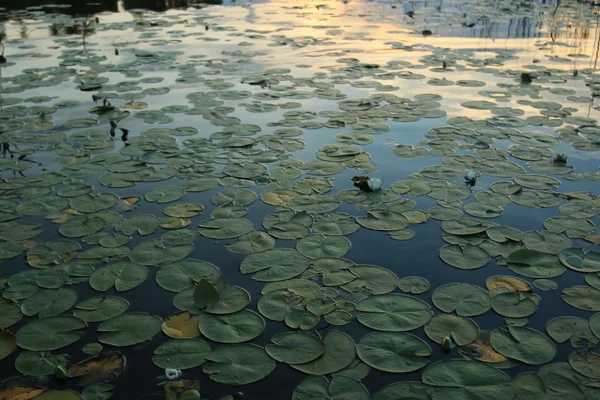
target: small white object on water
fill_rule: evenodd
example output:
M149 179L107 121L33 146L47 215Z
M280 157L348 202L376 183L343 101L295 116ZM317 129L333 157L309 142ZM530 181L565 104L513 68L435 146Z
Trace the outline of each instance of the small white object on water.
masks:
M383 179L379 178L370 177L367 179L367 183L370 190L373 191L380 190L382 186L383 182Z
M470 171L465 174L465 180L470 183L474 184L476 181L477 177L477 173L474 171Z
M182 371L177 369L170 368L166 368L165 371L165 376L167 380L171 381L176 380L182 377L183 375Z

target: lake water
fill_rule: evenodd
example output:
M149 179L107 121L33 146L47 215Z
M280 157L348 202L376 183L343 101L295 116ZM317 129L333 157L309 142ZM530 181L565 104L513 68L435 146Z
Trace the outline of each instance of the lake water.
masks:
M496 1L227 1L220 4L198 4L186 1L99 1L94 3L52 4L30 0L0 5L3 61L0 65L0 213L0 262L4 300L0 305L0 378L48 375L38 389L19 379L0 384L0 394L16 400L14 385L41 399L165 398L163 368L177 368L206 399L480 399L599 398L600 363L593 347L600 339L600 255L598 249L600 114L594 98L600 92L598 7L575 1L526 2ZM53 377L57 364L69 369L94 353L83 345L101 342L104 352L117 351L127 358L125 371L91 372L89 381L74 376L61 383ZM180 334L161 325L165 319L184 310L200 316L200 324L184 322ZM452 350L445 355L439 342L451 337ZM367 184L383 179L382 189Z

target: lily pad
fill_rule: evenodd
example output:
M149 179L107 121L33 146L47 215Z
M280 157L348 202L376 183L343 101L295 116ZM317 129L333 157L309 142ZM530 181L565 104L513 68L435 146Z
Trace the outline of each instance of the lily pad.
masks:
M149 340L161 331L162 320L158 317L143 313L125 313L100 323L97 329L99 333L98 338L99 342L113 346L122 347L135 345Z
M432 312L430 306L426 303L412 296L396 294L387 294L369 297L360 301L356 304L356 310L360 312L357 318L359 322L366 326L376 330L397 332L413 330L426 324L432 318Z
M314 360L303 364L291 364L292 367L302 372L313 375L321 375L333 373L341 370L348 366L355 358L356 352L356 347L354 341L346 334L334 330L328 333L323 342L325 349L323 354Z
M210 353L211 349L210 345L203 341L198 339L178 339L174 340L170 340L162 344L155 349L152 358L153 363L161 368L170 368L183 370L193 368L203 364L205 360L206 355Z
M250 344L233 344L219 347L215 349L205 357L209 363L205 364L203 368L203 372L208 375L210 379L216 382L231 385L242 385L256 382L266 377L275 369L276 361L269 357L262 347Z
M506 330L497 329L492 332L490 337L490 341L495 350L507 357L518 360L531 365L540 365L550 362L554 357L556 353L555 347L551 340L541 333L533 329L525 327L518 327L508 326Z
M63 315L59 315L41 319L34 320L18 330L16 336L18 346L24 349L35 351L50 351L65 347L79 340L83 334L77 331L85 328L88 325L82 320L75 317Z
M325 349L325 344L317 337L308 333L296 332L286 332L276 335L270 339L272 343L265 345L265 351L275 360L289 364L304 364L315 360L323 354Z
M378 332L362 337L356 348L359 358L371 367L387 372L399 373L403 373L415 371L427 365L428 363L428 358L431 354L431 348L421 339L413 335L405 333Z
M248 341L254 339L263 332L265 325L263 318L255 312L248 310L243 310L232 314L219 316L215 315L205 314L202 318L199 325L201 333L209 339L221 343L239 343Z

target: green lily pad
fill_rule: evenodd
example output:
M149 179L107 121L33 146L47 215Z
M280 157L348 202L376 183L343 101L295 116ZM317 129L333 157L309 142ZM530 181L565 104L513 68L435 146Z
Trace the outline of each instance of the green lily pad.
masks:
M335 236L327 237L321 234L315 234L302 239L297 243L296 248L300 254L312 259L326 257L341 257L350 250L350 242L344 237Z
M476 340L479 336L479 329L476 323L469 318L450 314L443 315L435 315L425 326L424 329L427 336L436 343L441 344L445 337L449 337L459 346L464 346Z
M340 287L344 290L353 293L357 292L376 295L389 293L397 287L398 278L394 273L382 267L371 265L354 265L349 267L350 271L356 278Z
M394 231L406 228L409 224L408 218L402 214L383 210L379 211L376 210L372 211L367 211L368 215L365 217L357 217L356 220L358 224L368 229L384 231Z
M416 276L410 276L402 278L398 282L398 287L404 292L414 294L418 294L425 293L429 289L430 285L429 281L424 278Z
M194 287L194 281L198 281L204 279L212 283L216 283L220 276L220 272L218 268L212 264L203 261L186 259L171 263L161 267L156 276L156 280L159 286L167 290L174 292L179 292Z
M23 301L21 308L24 315L29 316L38 315L39 318L44 318L61 314L67 311L74 306L77 300L77 294L73 289L60 288L58 289L43 289L38 291L34 294Z
M242 261L240 268L242 274L254 273L253 279L261 281L273 281L289 279L299 275L307 269L309 264L309 259L300 254L298 251L291 249L272 249L263 252L249 255Z
M532 295L524 292L502 291L495 293L490 291L491 303L492 308L499 314L506 317L517 318L521 318L529 316L536 312L540 301L540 298L536 295Z
M20 321L23 317L23 315L19 305L15 304L12 302L4 299L0 299L0 329L5 329L15 324Z
M309 195L302 195L295 197L288 202L288 207L297 212L304 212L317 214L330 212L335 210L340 206L340 202L333 196L317 194L313 194Z
M568 304L577 308L588 311L600 311L600 290L594 288L589 286L581 285L577 285L563 289L561 298Z
M232 314L219 316L206 314L202 317L199 326L200 332L209 339L221 343L239 343L248 341L254 339L263 332L265 325L263 318L255 312L248 310L243 310Z
M357 353L360 359L371 367L387 372L400 373L412 372L424 367L429 363L428 358L431 354L431 348L421 339L413 335L405 333L378 332L362 337L357 346Z
M250 297L247 291L242 288L219 281L214 285L205 280L201 280L194 288L187 289L181 292L174 298L174 305L183 311L188 311L200 314L205 312L219 315L230 314L242 310L250 301Z
M99 291L106 291L110 289L114 286L118 292L130 290L138 286L144 282L148 275L148 270L143 266L135 263L125 262L116 262L97 270L91 275L89 283L92 288Z
M100 231L104 228L106 223L102 218L96 217L81 217L68 221L60 226L59 231L63 236L70 238L75 238L82 237L93 234Z
M65 347L79 340L83 334L77 331L85 328L88 325L82 320L75 317L63 315L59 315L32 321L17 331L16 336L18 346L26 350L39 351L50 351Z
M434 387L434 399L445 399L449 400L468 399L495 399L509 400L513 398L514 392L510 384L510 379L508 375L492 366L475 361L456 359L440 361L432 365L425 370L422 375L422 379L423 383Z
M202 236L215 239L227 239L236 238L246 234L253 230L253 224L248 220L240 218L213 218L200 223L198 231Z
M527 364L534 365L540 365L550 362L554 357L556 353L555 347L551 340L541 333L533 329L525 327L518 327L508 326L507 330L495 329L490 336L490 342L495 350L506 357L518 360Z
M233 344L219 347L213 350L205 358L210 363L204 364L203 371L212 380L219 383L231 385L243 385L259 381L267 376L275 369L276 361L270 358L263 348L252 344Z
M593 251L586 251L580 248L568 248L561 251L559 255L559 260L568 268L578 272L590 273L591 272L600 272L600 254Z
M432 301L435 306L446 313L456 312L458 316L474 316L484 314L491 308L489 295L485 290L477 286L463 283L452 283L440 287L436 289L432 296Z
M102 322L96 330L99 332L98 341L102 343L117 347L132 346L152 339L155 335L161 331L162 320L158 317L143 313L126 313Z
M391 331L396 332L413 330L426 324L432 318L432 312L430 306L426 303L412 296L396 294L386 294L370 297L359 301L356 305L356 310L360 312L357 318L360 323L373 329L384 331Z
M539 232L535 231L531 231L524 234L523 242L528 248L548 254L558 254L563 250L571 247L571 241L567 238L559 234L545 231Z
M272 337L271 342L265 346L266 352L274 359L280 362L291 364L304 364L315 360L323 354L325 349L325 344L317 337L313 335L300 332L285 332Z
M149 202L155 202L161 204L172 202L181 199L185 194L184 190L177 187L159 187L153 189L144 196L145 200Z
M484 232L491 226L489 223L472 219L461 218L463 219L443 221L442 225L442 229L447 233L460 236L463 235L472 235Z
M406 399L415 400L428 400L431 398L429 394L429 387L420 382L404 381L393 383L374 393L371 398L373 400Z
M569 357L569 365L577 372L587 377L597 379L600 377L600 356L596 353L590 351L585 354L578 352L572 353Z
M111 193L101 193L97 195L85 194L80 196L74 197L69 200L70 207L80 212L91 213L100 211L111 208L117 204L119 197Z
M42 352L41 353L29 351L21 352L15 361L15 368L22 374L30 376L39 376L50 375L54 373L58 365L64 367L69 363L69 358L68 354L54 355L50 353Z
M534 278L550 278L562 275L567 269L556 257L553 257L535 250L525 249L521 249L510 254L506 260L510 270L524 276Z
M563 343L569 340L574 347L578 347L578 340L584 340L597 344L599 339L592 333L588 320L582 318L570 316L566 316L564 317L557 317L547 322L546 329L550 337L558 343Z
M129 302L121 297L111 296L106 296L104 297L94 297L88 298L76 305L76 309L73 313L73 315L87 322L97 322L104 321L122 314L129 308Z
M356 347L354 341L346 334L334 330L328 333L323 342L325 349L324 353L314 360L303 364L291 364L293 368L305 373L313 375L321 375L333 373L341 370L348 366L355 358L356 352Z
M163 343L155 349L152 358L154 364L161 368L170 368L183 370L193 368L203 364L205 360L206 355L210 353L211 349L210 345L203 341L198 339L175 339Z
M229 251L236 253L248 254L249 253L259 253L271 249L275 246L276 240L266 232L258 231L253 231L239 237L237 242L231 244L227 244L226 247Z
M166 265L186 258L193 250L193 244L183 244L167 246L160 240L158 239L144 242L133 248L129 256L132 262L142 265Z
M228 205L245 206L251 204L255 201L257 197L256 193L250 190L246 189L241 189L236 188L232 189L228 189L215 194L212 199L213 203L218 206L228 206Z
M69 203L69 200L56 196L50 195L25 201L21 203L16 207L16 211L22 215L29 216L47 215L55 213L67 207Z
M344 376L334 376L330 383L324 376L318 375L306 378L297 386L292 395L292 400L317 400L321 399L342 400L368 400L369 396L365 387L359 382Z
M463 247L454 244L450 244L443 247L440 252L440 258L448 264L456 268L469 270L483 267L489 262L490 256L486 251L476 246L467 245Z

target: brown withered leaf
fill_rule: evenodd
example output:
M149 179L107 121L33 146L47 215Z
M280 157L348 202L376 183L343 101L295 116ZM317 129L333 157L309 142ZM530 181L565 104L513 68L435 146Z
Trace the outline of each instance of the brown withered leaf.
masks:
M132 210L138 206L141 199L141 197L139 196L131 196L129 197L122 197L118 202L119 209L122 211L128 211Z
M167 217L162 220L162 221L159 226L165 229L178 229L186 227L191 224L191 220L185 218L171 217Z
M353 176L355 177L351 178L352 182L353 182L355 187L358 187L361 191L370 192L371 192L371 190L368 185L368 176Z
M147 108L148 104L143 102L128 102L130 103L126 103L121 107L128 109L134 109L139 110Z
M173 314L165 319L162 324L162 331L168 336L175 339L188 338L195 338L201 335L199 328L199 323L202 317L203 316L192 316L188 311L184 312Z
M476 360L488 363L500 363L508 360L509 359L494 350L490 343L490 331L482 330L478 339L474 342L464 346L459 347L458 350L463 356Z
M39 243L34 240L30 240L22 240L18 242L21 245L26 249L30 249L38 245Z
M104 352L92 357L88 358L70 366L68 370L69 377L82 377L79 382L80 385L85 386L103 382L109 382L118 378L124 372L126 365L126 360L124 354L114 351L112 352Z
M28 400L34 398L42 393L46 390L44 387L38 386L43 383L44 378L47 382L47 377L21 377L20 376L6 379L0 383L0 400Z
M600 236L585 236L584 239L585 240L592 243L596 244L600 244Z
M62 224L75 217L78 216L82 215L82 214L73 209L69 208L56 213L46 216L46 220L47 219L54 223L58 224Z
M176 381L172 381L167 383L164 388L167 400L179 400L182 394L186 391L196 389L194 390L200 391L200 382L197 380L178 380Z
M25 387L13 387L0 390L0 400L28 400L33 398L39 395L45 391L45 388Z

